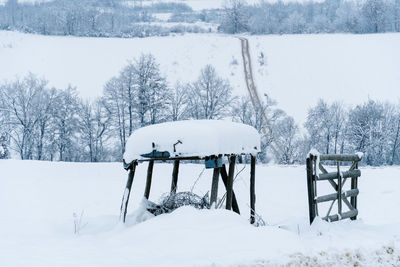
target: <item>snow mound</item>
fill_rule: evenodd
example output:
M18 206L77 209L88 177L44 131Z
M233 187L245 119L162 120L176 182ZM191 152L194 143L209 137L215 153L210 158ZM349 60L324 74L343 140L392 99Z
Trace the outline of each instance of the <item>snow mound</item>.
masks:
M168 122L144 127L134 131L127 141L126 150L124 157L125 162L129 163L134 160L143 159L143 155L150 153L154 150L161 152L168 152L171 157L184 157L199 156L201 157L214 155L239 154L255 154L260 151L260 136L256 129L250 126L234 122L215 120L188 120L184 121Z

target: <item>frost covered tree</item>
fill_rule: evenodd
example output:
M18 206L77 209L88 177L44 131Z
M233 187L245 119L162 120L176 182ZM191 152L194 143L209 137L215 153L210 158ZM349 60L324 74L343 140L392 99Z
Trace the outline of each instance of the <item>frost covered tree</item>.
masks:
M187 85L182 84L178 82L175 86L173 90L172 89L169 98L169 114L168 119L172 121L184 120L185 119L189 117L188 111L189 107L188 106L188 93L187 91L189 86Z
M7 159L9 157L9 153L7 143L8 143L7 140L6 134L0 134L0 159Z
M267 151L271 148L271 144L276 142L280 136L277 132L277 127L279 120L283 119L287 116L284 112L276 107L277 102L267 96L261 107L253 104L249 97L242 97L237 101L235 101L232 111L232 116L235 121L250 125L257 129L261 136L261 152L259 157L262 162L268 162ZM274 150L278 149L279 150L271 152L270 158L279 158L280 156L279 148L276 148L276 144L273 144ZM273 153L274 157L271 157ZM268 121L265 120L266 117Z
M10 131L10 137L15 147L14 148L22 159L33 159L35 146L35 136L37 127L40 120L40 114L42 110L41 98L45 91L46 81L38 79L32 74L30 74L23 79L18 79L9 83L3 84L1 88L1 96L3 105L6 110L9 117Z
M365 153L364 159L366 164L371 165L381 165L388 162L388 157L390 157L389 140L391 133L390 129L391 121L392 108L389 104L384 104L371 100L350 110L348 127L349 131L348 141L352 150L356 151L360 151Z
M343 130L345 126L346 116L346 112L342 104L337 102L330 105L321 99L320 99L315 107L310 108L308 112L307 119L305 123L305 128L308 130L310 146L319 150L319 151L327 154L332 153L343 152L345 143L344 140Z
M96 162L104 160L107 157L105 143L109 137L108 133L109 127L108 125L110 120L103 105L99 99L93 103L86 101L80 103L79 115L80 119L79 124L80 132L80 136L79 140L88 156L88 161L92 162Z
M167 85L166 80L161 74L159 65L152 54L142 54L139 58L131 61L123 68L118 76L113 78L107 82L104 88L104 95L103 102L106 109L112 119L110 125L118 134L121 148L121 156L124 151L127 138L131 135L135 127L140 127L161 122L167 120L168 116L170 102L171 92Z
M234 100L232 96L232 89L228 81L218 76L214 67L210 65L206 65L201 71L199 78L189 86L190 92L188 98L188 104L191 117L197 119L218 119L223 117L230 113L230 108Z
M380 32L385 30L386 17L386 6L383 0L366 0L362 8L362 15L364 16L366 27L366 31L375 33Z
M79 158L80 154L78 147L78 133L79 117L77 116L79 109L79 100L77 95L76 88L69 86L67 89L59 92L56 102L57 107L55 111L54 118L54 123L53 125L55 134L54 135L54 142L57 148L58 160L61 161L75 161Z
M223 21L220 26L221 30L225 32L234 34L242 32L248 31L249 15L247 8L247 3L243 0L229 0L227 4L224 9Z
M126 141L129 136L129 132L133 127L133 95L131 99L126 99L127 95L124 87L122 83L120 78L115 77L108 81L105 86L103 94L104 94L102 101L110 119L110 127L116 134L119 138L120 148L120 157L125 150Z
M395 164L399 164L400 162L400 106L397 106L392 117L392 119L390 125L390 132L391 134L389 138L389 142L390 150L389 149L390 154L390 158L388 164L392 165Z
M277 141L280 145L280 152L277 156L279 163L284 164L292 164L296 161L299 147L299 129L295 122L293 118L286 115L285 117L277 122L275 128L274 134Z
M135 60L133 67L134 80L135 84L136 112L139 118L140 126L144 126L150 124L154 124L164 120L165 116L165 111L167 108L170 92L166 82L165 78L161 76L159 65L152 54L142 54L139 59Z

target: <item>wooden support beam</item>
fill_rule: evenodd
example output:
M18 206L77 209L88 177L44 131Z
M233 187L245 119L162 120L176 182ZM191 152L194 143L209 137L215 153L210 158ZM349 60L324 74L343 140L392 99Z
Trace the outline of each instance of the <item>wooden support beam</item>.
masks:
M148 164L147 176L145 189L144 196L147 200L149 198L150 190L151 190L152 176L153 172L154 160L150 160Z
M227 189L226 202L226 209L230 210L232 209L233 191L233 186L234 172L235 168L236 156L235 155L231 155L229 159L229 172L227 184L226 189Z
M253 224L255 223L255 204L256 200L255 189L255 173L256 157L252 155L251 156L251 161L250 180L250 223Z
M224 165L223 165L220 170L221 177L226 189L227 189L228 181L228 175L226 170L226 166ZM237 213L240 214L240 212L236 197L235 193L232 186L232 210Z
M171 188L171 193L176 193L177 189L178 176L179 170L179 165L180 161L177 159L175 160L174 161L172 177Z
M337 193L333 193L331 194L326 195L322 196L319 196L315 198L315 202L318 203L326 202L338 199L338 195ZM355 196L359 194L359 190L357 189L354 189L343 192L342 193L342 200L345 201L345 198L348 197Z
M343 197L342 199L345 204L346 204L349 209L350 210L354 210L354 208L351 204L346 197ZM356 189L357 191L359 190L357 189Z
M353 177L351 180L351 189L358 189L358 177ZM351 205L353 208L357 210L357 196L352 196L350 200ZM357 214L353 216L352 215L351 220L356 220L357 216ZM359 171L358 168L358 163L356 163L354 168Z
M338 160L337 165L337 170L338 188L337 192L338 204L338 214L342 214L342 179L340 171L340 163Z
M309 219L311 225L316 216L315 207L315 198L313 184L313 159L314 155L309 155L311 156L306 159L307 180L308 199L309 209Z
M338 177L337 172L329 172L331 173L326 173L320 174L317 178L317 180L327 180L338 179ZM356 169L355 170L347 171L343 172L342 174L342 178L357 177L361 176L361 174L360 170Z
M211 192L210 201L210 205L213 206L217 199L218 193L218 185L220 170L220 168L214 168L213 172L212 183Z
M314 192L314 196L316 196L318 195L317 190L317 167L318 169L317 162L318 156L313 155L312 167L312 171L313 169L312 176L313 186ZM318 205L314 202L315 216L319 216Z
M135 163L132 163L129 170L127 183L125 188L123 197L120 210L120 220L122 220L124 224L125 222L127 211L128 204L132 186L133 181L137 164L137 162L133 162Z
M324 155L320 155L320 161L330 161L328 160L335 161L359 161L362 159L356 154L326 154Z
M344 212L340 215L338 214L336 214L329 216L324 217L321 219L332 222L335 221L341 220L357 216L358 212L357 210L349 210L351 211Z

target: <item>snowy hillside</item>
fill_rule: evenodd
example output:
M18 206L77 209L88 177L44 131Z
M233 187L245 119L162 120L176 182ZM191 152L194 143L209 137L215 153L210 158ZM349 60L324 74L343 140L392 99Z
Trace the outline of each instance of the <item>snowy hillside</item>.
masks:
M225 0L144 0L140 1L128 0L125 2L132 4L138 3L140 2L143 6L148 5L150 5L158 3L183 3L191 7L193 10L198 11L205 9L218 9L222 8L226 5L227 1ZM255 4L261 2L258 0L252 0L248 1L245 1L249 4Z
M279 106L300 122L304 121L308 107L315 104L318 99L342 100L346 103L359 103L369 98L398 102L397 93L400 83L400 34L353 35L347 34L323 35L285 35L249 36L254 74L259 90L278 100ZM144 53L153 53L160 64L162 71L167 77L171 86L177 81L188 82L197 78L201 69L207 64L213 64L221 76L230 80L236 94L247 94L244 79L240 43L238 39L232 36L205 34L137 39L58 37L42 36L0 31L0 80L11 79L17 75L22 76L29 71L44 77L54 86L65 88L69 83L77 87L82 96L91 97L101 95L105 82L118 73L127 61ZM261 51L264 55L264 59L260 59Z
M195 210L191 208L181 208L171 214L159 216L133 226L132 211L137 209L144 189L146 164L139 164L133 187L127 226L117 225L120 203L127 174L119 163L104 163L90 164L3 160L0 163L0 208L1 212L0 229L0 266L209 266L295 266L310 264L307 266L400 266L400 217L397 211L400 204L400 168L361 168L362 176L359 181L360 194L359 199L360 220L335 223L316 222L312 227L308 227L306 181L304 166L285 167L281 166L256 166L257 212L262 215L268 226L256 228L248 224L248 184L249 166L240 174L234 185L242 216L223 210ZM172 164L155 164L151 199L156 202L161 194L169 190ZM189 190L203 169L203 165L183 164L181 168L181 178L178 183L178 191ZM205 170L194 189L197 194L204 194L209 190L212 170ZM78 225L79 235L74 235L74 220ZM244 165L238 165L237 169L242 169Z

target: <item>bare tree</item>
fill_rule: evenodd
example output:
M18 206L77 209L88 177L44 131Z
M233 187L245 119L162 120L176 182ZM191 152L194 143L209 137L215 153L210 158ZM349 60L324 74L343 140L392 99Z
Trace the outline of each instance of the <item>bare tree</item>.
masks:
M36 127L40 120L40 113L39 109L43 108L41 105L41 97L44 93L45 87L47 82L36 78L33 74L30 74L22 80L18 79L11 83L6 84L2 86L1 95L3 104L6 108L10 119L8 123L12 126L10 136L15 147L14 148L22 159L33 159L35 133Z
M247 8L247 4L245 0L229 0L227 4L224 9L224 14L223 21L220 27L223 31L234 34L242 32L248 31L249 27L248 25L249 21L250 14L248 12Z
M190 89L190 94L188 98L191 117L198 119L219 119L230 113L230 108L234 100L232 96L232 89L228 81L224 80L218 76L214 68L210 65L206 65L201 71L200 76L197 81L191 84Z
M274 135L275 133L275 137L279 142L281 148L279 158L278 156L279 163L286 164L292 164L295 162L299 147L299 140L298 136L299 134L299 130L297 125L292 117L287 116L280 120L276 123L275 130Z
M93 103L88 102L88 101L80 103L80 124L79 122L80 130L80 141L87 150L89 155L88 160L91 162L96 162L100 161L106 157L105 152L104 142L106 141L108 128L109 118L105 111L104 105L98 100Z
M136 112L139 119L140 126L144 126L148 124L154 124L162 120L163 112L167 108L169 93L169 89L167 86L165 78L161 76L159 65L152 54L142 54L139 59L134 61L133 68L135 92Z
M169 97L169 120L176 121L186 119L188 116L188 95L187 90L189 86L185 85L187 86L177 83L171 93Z

